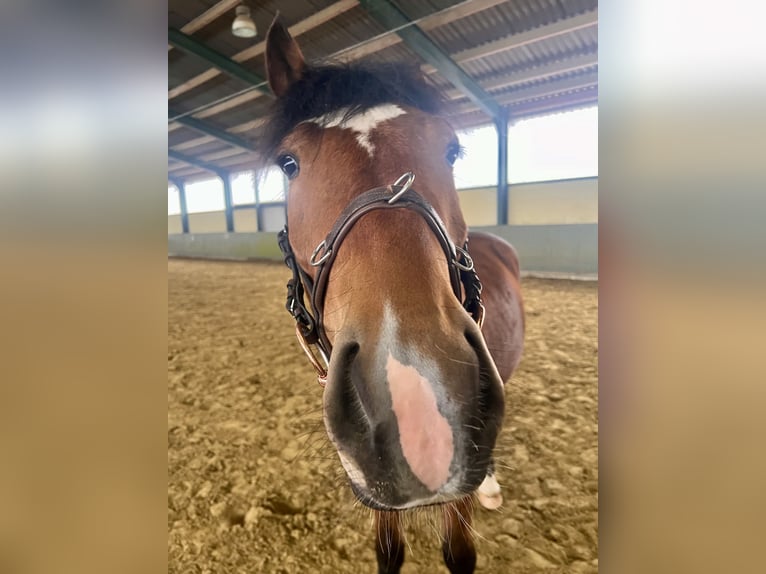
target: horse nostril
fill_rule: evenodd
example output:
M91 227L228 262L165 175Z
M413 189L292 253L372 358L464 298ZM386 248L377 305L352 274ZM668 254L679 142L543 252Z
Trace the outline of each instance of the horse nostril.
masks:
M333 357L333 361L330 366L330 371L334 374L333 378L344 387L343 394L355 393L352 381L352 371L354 367L355 361L360 349L359 343L352 342L335 349Z
M349 343L344 349L345 353L344 358L348 364L351 364L359 352L361 346L356 342Z
M331 412L340 420L355 416L354 406L359 400L353 380L353 370L361 347L357 342L353 341L348 343L339 344L334 348L328 371L328 379L324 395L326 404Z
M339 372L343 377L348 377L352 365L360 350L360 346L357 342L353 341L336 347L333 351L330 369Z

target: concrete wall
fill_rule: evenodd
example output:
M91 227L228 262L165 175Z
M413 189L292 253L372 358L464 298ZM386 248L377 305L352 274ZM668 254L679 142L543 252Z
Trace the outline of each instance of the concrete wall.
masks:
M598 271L598 230L596 224L569 224L565 225L542 225L477 227L472 229L493 233L509 241L518 251L523 271L527 272L572 275L596 275ZM229 259L239 260L254 259L282 259L277 243L276 233L272 232L254 233L227 233L177 234L168 236L168 251L171 256Z
M226 231L226 217L224 211L212 212L189 213L189 229L190 233L217 233Z
M492 226L472 228L478 231L484 231L497 235L512 244L518 252L522 271L547 274L589 276L596 276L598 272L598 224L564 224L556 225Z
M181 219L180 215L168 215L168 235L174 234L178 234L182 233L182 226Z
M464 216L471 229L488 231L508 240L519 252L523 270L528 272L575 275L596 275L598 268L598 178L581 179L514 185L509 189L509 226L496 226L496 188L485 188L462 190L458 193ZM275 232L258 232L254 209L234 210L235 233L226 233L224 212L195 213L189 215L190 234L182 235L179 215L168 217L168 243L169 255L229 259L281 259ZM278 216L283 217L281 208Z
M598 178L584 178L556 181L513 185L509 186L509 205L508 216L510 225L548 225L578 223L598 223ZM483 226L496 224L496 187L459 190L458 196L465 219L469 226ZM224 212L190 213L190 233L226 233ZM234 210L235 231L250 232L257 231L254 209ZM281 227L283 207L274 207L276 215L272 218L268 207L263 211L268 222L275 219L266 229ZM180 216L168 216L168 233L180 233Z
M209 233L226 233L226 222L224 212L202 212L189 214L189 228L190 233L200 234ZM235 232L254 232L258 231L256 212L254 208L238 209L233 211L234 225ZM169 235L182 233L182 226L180 214L168 215L168 233Z
M583 223L598 223L598 178L584 178L537 183L519 184L509 186L509 199L508 220L510 225L537 225ZM464 216L469 226L478 226L493 225L497 222L496 207L496 187L459 190L458 195Z
M522 184L510 187L509 198L509 225L589 224L598 222L598 178L587 179L565 180L554 182Z
M238 209L233 211L234 227L235 232L254 232L258 231L257 218L255 208L249 208L247 209ZM190 232L194 232L194 230L190 227ZM224 229L218 231L225 231L225 227Z
M476 188L478 189L463 190L458 192L458 197L465 221L470 226L475 226L492 225L497 223L496 188Z
M240 233L201 233L177 234L168 236L168 255L173 256L240 260L255 259L263 259L282 260L282 256L278 246L276 232L242 232Z

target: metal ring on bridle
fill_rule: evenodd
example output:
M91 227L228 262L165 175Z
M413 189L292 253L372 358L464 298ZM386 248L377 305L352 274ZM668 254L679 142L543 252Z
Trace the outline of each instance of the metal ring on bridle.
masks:
M332 251L331 249L324 252L321 258L317 260L316 258L319 253L326 248L326 241L322 240L317 246L312 253L309 263L315 267L321 265L331 255Z
M411 187L413 182L414 182L415 176L413 172L407 172L403 174L389 187L393 188L400 185L403 187L399 191L394 194L388 201L389 204L393 204Z
M454 264L460 269L467 272L474 270L474 264L472 259L466 250L460 247L455 246L455 250L459 257L454 260ZM465 261L465 264L460 261Z

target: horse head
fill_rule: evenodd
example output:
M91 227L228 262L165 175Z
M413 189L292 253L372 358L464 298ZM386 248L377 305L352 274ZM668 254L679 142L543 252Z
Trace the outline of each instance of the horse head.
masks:
M454 183L452 165L461 150L454 130L439 113L440 94L419 74L397 67L313 66L306 63L300 49L283 25L274 23L267 36L266 59L269 84L277 98L264 135L265 150L289 180L288 204L289 247L304 288L312 294L320 344L330 356L323 399L324 423L359 500L376 509L400 509L454 500L474 491L484 479L504 413L503 385L475 318L463 304L470 288L464 282L471 265L466 251L467 232Z

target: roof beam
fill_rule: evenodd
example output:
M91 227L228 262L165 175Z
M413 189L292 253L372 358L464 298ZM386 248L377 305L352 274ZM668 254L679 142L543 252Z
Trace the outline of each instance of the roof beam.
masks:
M510 35L504 38L453 55L453 61L461 64L503 51L514 49L542 40L565 34L594 25L598 24L598 11L595 10L530 30ZM422 30L430 30L469 16L500 4L506 0L467 0L416 20L410 24L418 24ZM401 42L401 38L395 34L392 29L372 39L340 51L333 55L334 59L345 62L353 61ZM264 93L250 88L241 92L207 104L184 114L193 115L199 119L210 117L254 100ZM509 84L499 85L486 84L484 89L494 89L519 83L515 79ZM197 77L204 82L218 74L217 70L212 69L213 76L206 77L211 71L206 72ZM437 70L429 65L423 65L424 73L433 73ZM447 93L451 100L459 97L460 92L456 90ZM292 30L311 20L307 19L290 28L294 35L298 33ZM168 131L176 130L178 125L171 123ZM577 69L573 61L573 67L558 73ZM554 75L558 72L552 72L545 75ZM525 82L544 76L540 75Z
M561 35L598 24L598 10L579 15L558 21L523 32L510 35L495 41L462 51L454 55L455 61L462 64L470 61L513 49Z
M231 133L243 133L251 130L261 126L267 122L266 117L261 117L238 125L233 127L230 129Z
M170 146L170 148L178 151L182 151L186 150L202 145L216 141L216 138L209 136L201 136L203 137L196 138L182 142L178 144Z
M211 23L241 3L241 0L222 0L217 3L182 27L181 30L187 34L191 34L197 31Z
M487 82L484 87L489 90L500 89L547 78L567 73L575 72L584 69L593 67L598 64L598 55L595 53L590 53L528 69L508 76L496 78Z
M594 89L564 95L558 98L552 99L543 99L515 105L509 109L509 113L512 118L517 119L527 118L533 116L546 115L571 111L582 108L594 106L598 104L598 90L594 85Z
M430 30L495 6L507 0L467 0L414 21L407 25L419 24L423 30ZM332 59L343 62L349 62L353 61L401 42L401 38L395 34L395 30L389 30L370 40L362 42L333 54ZM260 97L263 93L252 89L247 90L204 105L187 113L199 118L209 117L251 101ZM190 89L206 81L217 75L218 71L212 70L213 74L206 72L173 90L169 93L169 97L174 97L184 92L174 93L186 84L190 84ZM292 35L298 35L294 30L309 20L307 19L290 28ZM173 131L173 123L168 128Z
M321 25L354 7L358 4L358 0L341 0L290 27L289 31L293 36L297 36ZM168 91L168 99L172 99L197 87L216 77L220 74L219 70L212 68ZM265 40L264 40L234 55L231 60L239 63L256 57L265 52Z
M589 53L526 69L516 73L494 78L482 83L484 90L496 90L579 70L597 65L599 56L595 53ZM450 100L458 99L464 96L459 90L448 90L444 95Z
M254 151L253 145L247 141L233 134L209 124L201 120L187 116L188 117L177 118L177 122L196 131L215 138L248 151ZM170 108L168 113L174 113Z
M196 168L188 168L183 171L178 172L173 174L173 177L180 179L183 179L184 183L187 185L194 182L204 180L209 180L211 176L207 171Z
M467 0L460 3L410 22L407 26L417 24L425 32L469 16L473 14L493 7L507 0ZM334 58L344 62L349 62L380 51L403 41L396 33L396 29L391 29L370 40L343 50L333 55Z
M235 148L227 148L225 149L208 153L200 156L200 159L207 161L214 161L232 157L235 156L245 155L253 152L245 152L242 150Z
M417 26L410 26L400 29L396 32L409 47L422 58L437 69L439 73L464 93L491 117L499 120L504 117L504 111L481 86L466 73ZM411 21L405 14L387 0L360 0L360 4L374 20L387 28L396 28L407 24Z
M192 34L216 20L225 13L233 8L241 2L241 0L221 0L200 15L190 21L181 28L181 31L187 34ZM168 48L169 50L173 47L169 44Z
M258 155L253 153L236 157L232 157L220 160L215 162L215 166L218 171L223 171L226 173L232 173L244 170L252 170L257 169L263 166ZM192 168L181 170L176 168L172 170L172 175L177 176L188 173ZM202 161L201 158L189 157L197 162ZM209 162L203 162L209 165Z
M168 27L168 37L171 44L176 47L186 52L197 56L207 61L221 71L226 73L232 77L239 79L251 85L263 85L262 92L271 94L265 86L265 80L258 75L252 72L226 56L202 43L190 36L172 27Z
M195 167L183 166L183 169L177 169L169 172L169 177L180 178L186 179L190 176L198 175L203 176L208 178L212 175L208 171Z
M520 73L492 80L484 84L485 89L499 89L567 72L597 64L597 54L588 54L547 65L531 69ZM257 118L228 129L231 134L245 133L260 126L265 122L265 118ZM172 146L172 149L181 151L212 142L214 138L207 136L189 140ZM456 99L463 96L462 92L455 90L447 91L447 98ZM597 76L594 72L591 77L597 81ZM513 95L520 92L512 92ZM556 86L558 84L547 84Z
M523 88L498 96L497 100L500 104L505 105L517 104L531 99L552 96L559 94L563 92L597 86L598 82L598 72L589 73L555 82L550 82ZM470 103L466 102L465 104L458 104L449 111L453 114L460 114L470 112L476 107Z
M168 157L195 167L211 172L220 177L224 176L226 172L225 170L217 166L196 158L181 153L173 150L168 150Z
M523 103L510 108L509 114L512 119L518 119L538 115L542 115L596 105L598 101L598 93L596 89L564 95L559 98L552 98ZM457 129L464 130L488 124L486 116L477 110L449 118L450 122Z
M598 53L592 52L548 64L527 69L517 73L511 74L490 80L481 84L485 90L495 90L561 74L572 72L598 64ZM185 112L190 115L194 113L195 118L206 118L236 107L244 103L254 100L260 93L249 91L225 98L206 106L201 106L198 113ZM464 95L460 90L448 90L445 95L452 100L460 98ZM177 128L170 124L167 128L171 131ZM462 63L459 53L455 61Z
M229 172L233 174L238 172L252 170L257 172L259 168L256 163L251 160L249 161L241 162L225 167ZM189 168L188 170L180 171L173 174L174 177L187 177L193 174L192 170L195 168ZM197 173L203 173L198 171Z
M226 96L184 112L179 112L178 117L193 115L195 117L201 119L212 116L245 103L263 95L263 92L254 90L254 86ZM169 116L169 122L171 122L168 127L169 131L172 131L173 121L177 118ZM261 86L255 86L256 89Z
M545 83L516 90L498 97L498 101L504 105L509 105L518 104L528 100L546 97L561 95L567 92L595 87L598 85L598 72L592 72L573 77L567 78L561 81Z
M196 156L194 158L207 162L213 162L217 165L224 166L224 162L220 161L225 159L229 161L235 157L239 161L246 161L252 159L252 152L246 152L233 148L227 148L227 149ZM169 171L174 171L182 169L187 169L187 166L174 162L174 164L168 166Z
M228 129L227 132L231 134L238 134L247 132L260 126L266 122L266 119L261 117L238 125ZM174 149L181 151L209 143L216 139L210 136L206 136L185 141L170 147Z

